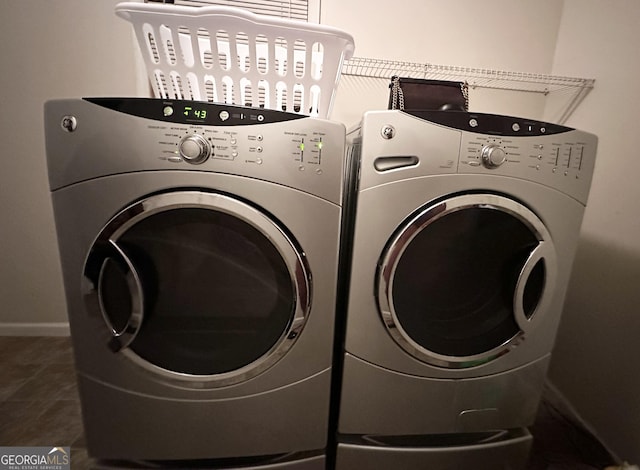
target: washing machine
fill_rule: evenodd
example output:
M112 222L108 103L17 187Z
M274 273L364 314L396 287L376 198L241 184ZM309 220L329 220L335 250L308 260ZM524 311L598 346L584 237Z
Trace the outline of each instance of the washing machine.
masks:
M562 309L594 167L597 137L563 126L514 117L451 111L376 111L365 114L359 127L348 135L351 172L349 212L352 223L345 247L350 259L349 277L344 283L346 320L338 426L337 468L451 469L456 468L517 469L524 466L532 439L526 428L534 422Z
M51 101L45 104L46 144L49 176L88 453L98 460L155 461L205 460L207 467L324 469L331 372L345 139L343 124L270 110L187 101L152 99L89 98Z

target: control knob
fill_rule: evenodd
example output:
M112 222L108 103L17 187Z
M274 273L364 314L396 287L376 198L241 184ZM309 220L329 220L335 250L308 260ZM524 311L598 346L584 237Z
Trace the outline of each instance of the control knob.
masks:
M184 137L179 144L179 152L181 156L187 163L194 164L200 164L208 159L210 151L210 146L204 137L198 134L195 134Z
M497 145L493 144L489 144L484 146L481 151L481 156L482 164L487 168L495 168L501 165L506 162L506 152L502 148Z

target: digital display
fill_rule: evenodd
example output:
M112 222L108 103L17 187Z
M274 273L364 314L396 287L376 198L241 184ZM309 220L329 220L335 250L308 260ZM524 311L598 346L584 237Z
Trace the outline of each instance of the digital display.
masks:
M205 109L200 109L189 106L185 106L184 109L183 115L188 118L203 120L205 120L207 116L207 110Z
M201 125L217 125L228 126L283 122L306 118L306 115L266 109L251 108L203 101L183 100L176 100L149 98L90 98L84 98L84 100L106 108L130 115L168 122ZM70 129L70 121L60 122L64 129Z

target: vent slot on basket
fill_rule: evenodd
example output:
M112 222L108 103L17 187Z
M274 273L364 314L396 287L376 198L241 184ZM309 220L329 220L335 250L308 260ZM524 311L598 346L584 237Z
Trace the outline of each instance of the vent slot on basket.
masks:
M159 53L156 40L155 35L152 28L150 24L145 24L143 28L144 30L144 36L146 40L147 51L148 51L150 61L155 64L159 64L160 60Z
M202 97L200 95L198 85L198 77L192 72L187 73L187 83L188 95L187 99L196 100L202 100Z
M291 20L285 26L280 19L256 15L240 9L213 7L193 7L125 2L116 5L116 13L133 24L144 57L148 75L156 96L165 99L191 99L288 111L322 117L328 116L340 74L343 60L350 58L353 52L353 39L347 34L333 28Z
M222 77L222 102L226 104L238 104L234 97L234 83L232 78L228 76Z
M230 70L232 62L230 57L231 53L229 39L229 32L222 30L217 31L215 36L216 38L217 50L218 64L222 70L226 71Z
M204 68L208 70L212 69L213 65L213 56L209 31L200 27L197 31L197 44L198 56L201 64Z
M177 63L175 50L173 36L171 28L163 24L159 29L161 41L167 62L169 64L175 66Z
M260 80L258 83L258 98L257 107L264 109L265 108L270 108L269 83L264 80Z
M250 59L249 42L249 38L247 34L243 32L238 32L235 37L235 54L233 54L237 59L237 65L240 70L245 73L250 72Z
M300 85L296 84L293 90L293 111L297 113L302 112L304 101L303 96L304 92L304 88Z
M311 65L311 77L315 80L320 80L322 77L322 66L324 59L324 47L322 43L317 42L312 46Z
M184 99L184 95L182 85L182 80L180 76L177 72L172 72L171 75L171 81L173 89L174 95L175 95L177 99Z
M278 37L275 39L274 50L274 66L276 73L280 76L286 76L287 72L287 65L288 49L287 40L282 37Z
M193 45L193 40L191 32L188 28L184 26L180 26L178 29L178 39L180 51L180 59L183 61L184 65L190 68L194 65L195 61L195 57Z
M274 63L274 60L269 61L269 54L270 56L269 47L269 39L264 35L260 34L255 37L255 50L256 66L257 70L260 75L266 75L269 71L270 64L272 67Z
M242 78L240 81L240 88L241 98L240 102L245 106L253 106L252 91L252 84L250 80L246 78Z
M306 50L306 43L301 40L296 40L294 44L294 74L296 78L303 78L305 74Z
M216 82L214 77L210 75L206 75L204 78L205 91L206 97L206 101L213 102L219 102L218 96L216 90Z
M168 95L167 85L165 76L163 72L157 69L154 74L157 93L161 98L166 99Z

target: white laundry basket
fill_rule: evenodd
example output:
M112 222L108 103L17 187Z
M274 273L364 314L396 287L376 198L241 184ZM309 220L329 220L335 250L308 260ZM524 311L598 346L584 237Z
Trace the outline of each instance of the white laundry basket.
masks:
M157 98L206 101L266 108L327 118L331 109L343 62L353 56L354 44L352 36L335 28L292 20L259 15L237 8L209 6L199 7L124 2L116 5L116 14L132 23L145 61L147 72Z

